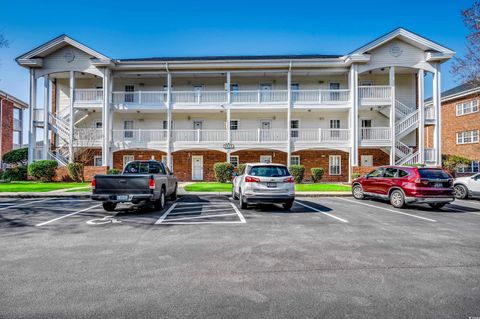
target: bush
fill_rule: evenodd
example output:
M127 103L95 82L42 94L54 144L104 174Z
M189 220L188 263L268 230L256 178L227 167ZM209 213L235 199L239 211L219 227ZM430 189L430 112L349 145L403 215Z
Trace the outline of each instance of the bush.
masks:
M240 175L242 175L245 171L246 165L244 164L238 164L236 170L236 172Z
M295 183L301 183L303 180L305 171L305 167L302 165L291 165L289 168L289 170L294 179Z
M55 160L41 160L33 162L29 165L28 166L28 174L33 177L37 179L39 179L43 181L52 181L55 175L58 164Z
M112 169L108 169L107 174L116 175L120 174L120 170L115 168L110 168Z
M362 175L359 173L352 173L351 178L353 180L358 178Z
M2 159L4 163L13 165L17 166L24 165L27 163L28 157L28 148L21 148L19 149L11 150L3 155Z
M454 176L455 176L457 169L463 167L467 166L471 163L470 159L461 156L453 155L442 155L442 164L444 169Z
M220 162L214 164L214 172L216 181L222 183L226 183L231 181L234 168L233 164L225 162L225 163Z
M324 174L324 169L320 167L318 168L311 168L311 172L313 181L316 183L320 182Z
M76 162L77 163L70 163L67 165L67 169L69 177L75 182L83 182L84 180L83 171L84 173L84 165L85 164Z
M22 181L27 180L27 167L25 166L19 166L8 169L3 173L2 178L3 180L12 181Z

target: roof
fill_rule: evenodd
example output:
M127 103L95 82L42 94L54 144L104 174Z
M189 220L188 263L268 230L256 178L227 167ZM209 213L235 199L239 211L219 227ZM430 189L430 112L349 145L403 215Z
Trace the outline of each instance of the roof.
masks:
M342 57L342 55L335 55L313 54L301 54L299 55L249 55L227 56L202 56L180 57L158 57L142 58L138 58L116 59L115 62L123 62L146 61L212 61L235 60L279 60L302 59L336 59Z
M474 84L470 83L464 83L441 93L441 101L444 101L456 98L462 97L466 95L477 93L480 93L480 86L475 86ZM426 103L432 102L432 97L430 97L426 99L425 100Z
M8 100L12 102L14 105L15 106L19 108L28 108L29 104L19 99L12 95L11 95L4 91L0 90L0 97Z

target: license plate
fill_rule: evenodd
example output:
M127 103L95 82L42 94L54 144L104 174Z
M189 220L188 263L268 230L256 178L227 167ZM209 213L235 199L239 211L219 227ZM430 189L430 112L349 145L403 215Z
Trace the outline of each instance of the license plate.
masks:
M268 188L275 188L277 184L273 182L268 182L267 185Z
M434 183L434 187L437 188L442 188L443 187L443 183Z
M128 195L118 195L117 198L118 201L128 201Z

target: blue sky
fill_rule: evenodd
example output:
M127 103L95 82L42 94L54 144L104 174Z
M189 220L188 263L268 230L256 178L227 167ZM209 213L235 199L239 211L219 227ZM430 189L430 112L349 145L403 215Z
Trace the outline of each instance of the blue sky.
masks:
M397 1L289 1L168 1L50 1L10 1L3 2L0 29L11 42L10 48L0 48L0 88L28 102L28 72L15 63L14 58L27 51L59 35L64 33L102 53L113 58L164 56L263 54L345 54L400 25L452 49L462 56L464 52L466 30L461 20L460 10L471 6L473 0ZM443 90L457 85L450 73L450 62L442 66Z

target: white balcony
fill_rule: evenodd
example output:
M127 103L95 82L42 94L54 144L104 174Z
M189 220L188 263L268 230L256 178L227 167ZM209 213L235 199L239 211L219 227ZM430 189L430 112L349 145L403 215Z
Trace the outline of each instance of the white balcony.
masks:
M214 105L227 103L227 95L228 95L226 91L207 91L200 90L196 91L172 91L172 103L177 104L192 104L196 105L205 104L212 104Z
M167 95L167 91L145 91L123 92L112 92L112 100L114 108L118 110L128 110L151 109L161 109L166 107Z
M134 129L130 130L112 130L112 142L114 146L120 149L133 148L149 148L164 147L166 143L168 134L167 130L153 130Z
M95 128L74 128L74 139L76 147L97 147L102 145L103 135L103 130Z
M282 104L286 104L288 101L288 90L253 90L249 91L235 91L231 92L231 104L248 104L261 105Z
M265 130L259 129L254 130L235 130L231 131L231 137L232 143L265 143L269 142L272 143L279 142L283 143L287 142L288 138L288 133L287 129L280 129L282 130L274 129Z
M332 144L347 144L350 139L350 129L322 129L294 129L291 134L293 142L302 143L309 143Z
M296 105L300 105L304 104L309 105L338 105L347 104L350 100L350 90L292 90L291 94L292 102Z
M103 89L74 89L74 106L79 107L87 107L91 106L100 107L103 105L104 95Z
M392 86L358 86L358 92L361 105L386 105L391 104L391 96Z
M360 141L362 145L374 145L376 146L389 145L391 141L391 128L387 127L371 127L367 128L360 128Z

